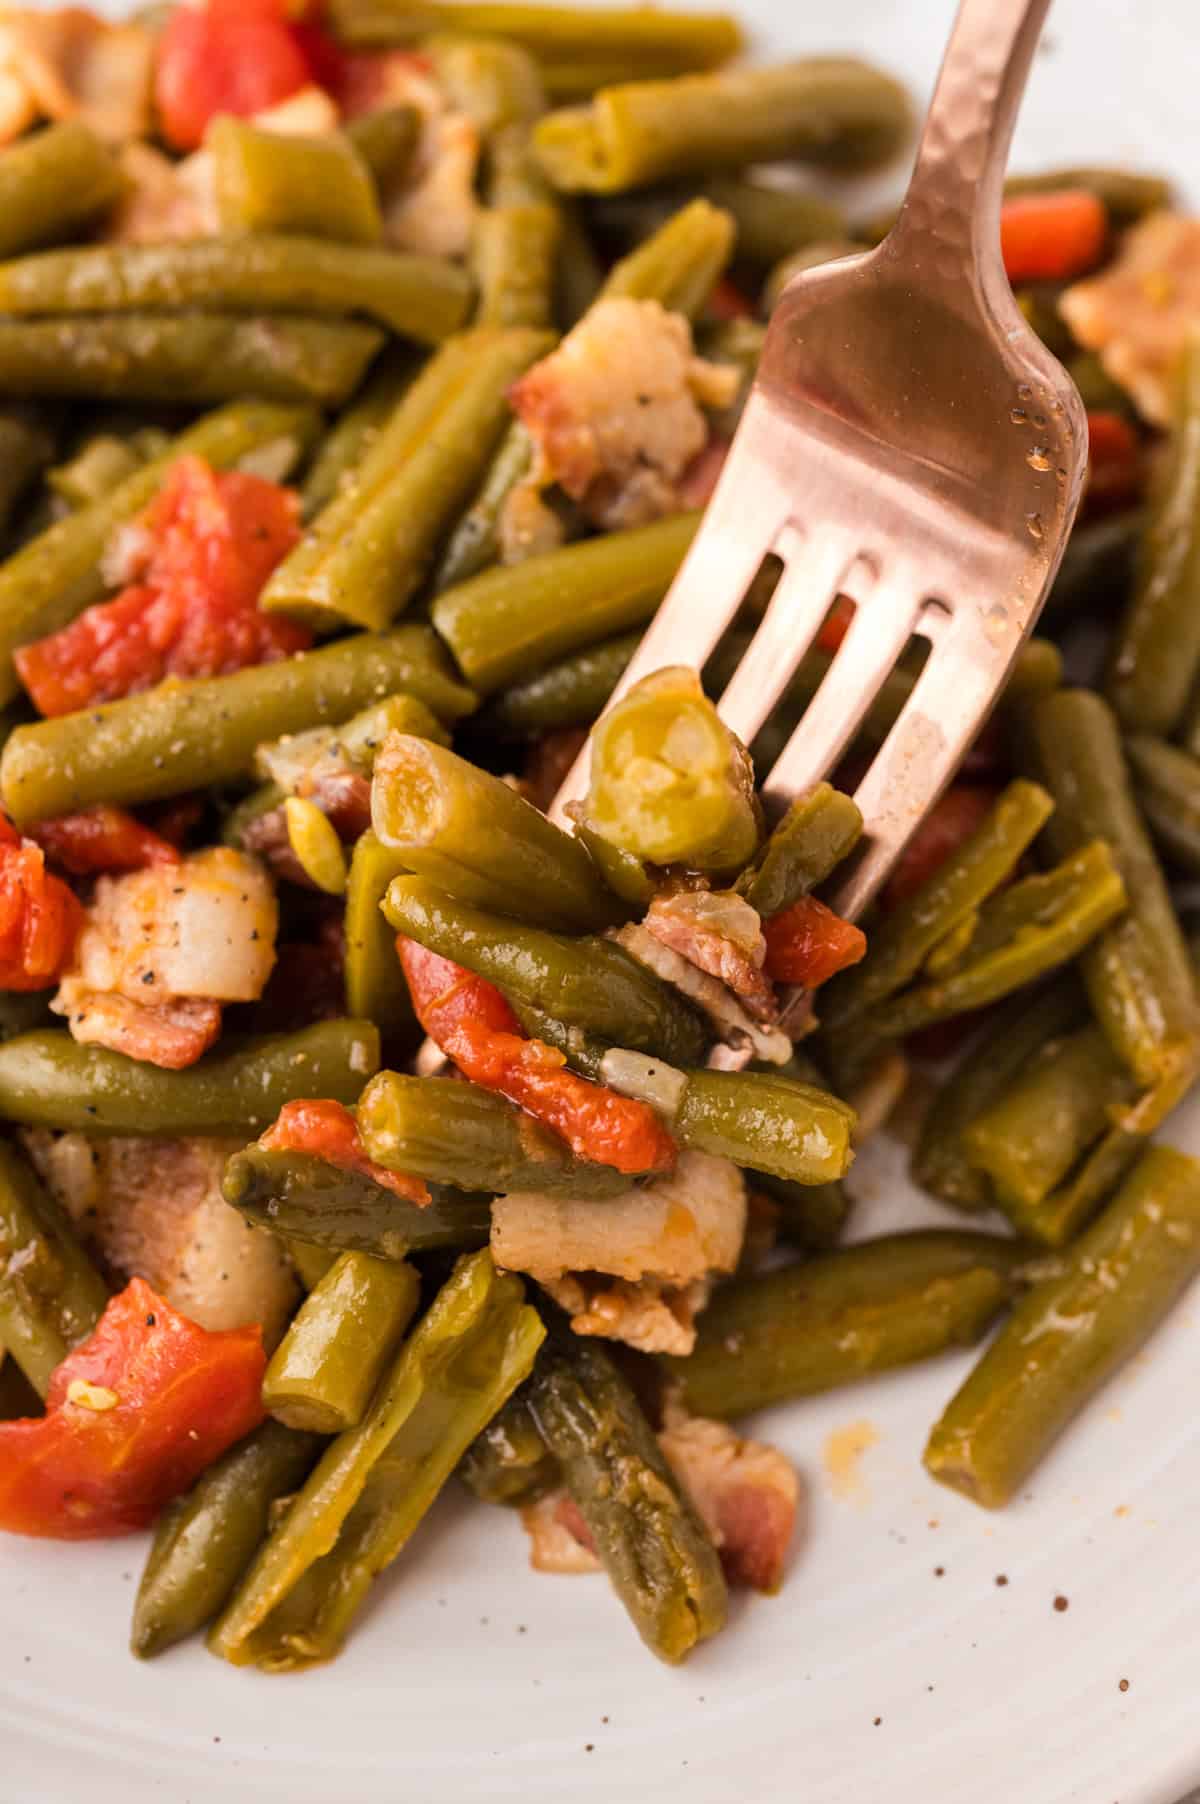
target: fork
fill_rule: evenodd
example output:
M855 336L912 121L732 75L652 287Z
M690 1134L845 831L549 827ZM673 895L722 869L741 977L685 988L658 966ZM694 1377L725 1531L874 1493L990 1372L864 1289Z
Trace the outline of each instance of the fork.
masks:
M909 639L928 641L928 654L910 698L855 792L865 822L860 851L830 902L845 917L859 916L886 877L915 827L945 788L1000 690L1054 578L1078 503L1086 466L1087 424L1076 386L1020 314L1003 269L999 225L1003 175L1018 106L1050 0L961 0L904 201L892 231L876 249L801 273L786 287L770 319L758 374L715 492L690 551L608 706L650 671L672 664L701 668L735 615L765 556L779 558L783 569L758 629L717 705L728 726L748 745L778 702L839 594L855 604L848 631L809 707L762 786L767 811L778 811L834 769ZM587 786L587 745L556 795L550 817L563 826Z

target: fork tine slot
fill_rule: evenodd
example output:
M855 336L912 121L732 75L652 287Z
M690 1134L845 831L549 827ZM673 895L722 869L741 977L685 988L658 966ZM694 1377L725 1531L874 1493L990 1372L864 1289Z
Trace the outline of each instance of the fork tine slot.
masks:
M807 538L799 538L795 551L787 554L786 565L762 620L742 660L718 702L718 710L729 728L749 745L782 696L800 660L813 642L841 585L857 559L853 542L845 535L819 531Z
M906 576L889 574L877 583L867 598L858 606L844 640L820 686L762 787L765 802L785 806L828 774L850 744L876 696L910 638L920 609L920 593Z

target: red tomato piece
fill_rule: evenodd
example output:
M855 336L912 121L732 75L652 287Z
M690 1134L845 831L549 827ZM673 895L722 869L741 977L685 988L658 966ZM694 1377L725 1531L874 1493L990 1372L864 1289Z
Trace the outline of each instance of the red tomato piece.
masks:
M387 1189L419 1206L426 1206L432 1200L428 1188L419 1178L389 1170L371 1161L365 1153L353 1114L336 1100L295 1100L285 1104L273 1125L258 1142L264 1149L296 1151L311 1154L343 1169L360 1172Z
M0 1422L0 1529L27 1535L72 1540L114 1535L144 1528L210 1464L262 1420L261 1385L266 1362L258 1325L217 1333L206 1331L171 1308L137 1277L108 1306L92 1334L61 1363L50 1380L45 1417Z
M862 960L868 943L862 930L842 918L814 897L806 896L762 924L767 950L763 968L773 981L816 988L839 971Z
M137 869L156 864L179 864L181 854L174 844L142 824L130 812L111 804L99 804L89 809L35 823L30 830L30 836L60 867L77 876L99 872Z
M726 322L754 317L755 309L752 303L728 276L719 279L707 302L707 311L711 317L720 322Z
M203 6L180 5L172 9L158 42L153 91L164 138L178 151L198 149L211 119L220 112L245 117L272 107L307 85L313 77L303 44L277 0L210 0Z
M839 596L835 600L817 635L816 646L832 655L840 649L854 617L855 609L854 603L847 597Z
M0 990L30 991L53 987L70 959L83 918L83 908L72 890L64 882L46 870L43 850L29 840L22 840L5 817L0 814Z
M883 893L882 902L885 908L893 907L914 894L979 827L995 804L997 791L987 786L956 784L946 791L910 838Z
M504 1096L561 1136L576 1156L632 1174L673 1169L677 1150L652 1108L566 1070L564 1055L541 1041L524 1036L508 1003L493 985L402 936L396 941L419 1023L469 1080Z
M1001 216L1002 255L1011 284L1048 280L1065 280L1084 274L1099 262L1106 247L1109 223L1104 202L1088 190L1075 189L1013 197L1004 203Z
M1089 459L1086 500L1091 512L1127 505L1136 499L1142 487L1141 445L1133 427L1121 414L1112 411L1097 410L1088 412Z
M180 458L140 522L134 583L111 601L91 607L67 628L18 649L14 658L23 684L43 715L57 715L148 688L169 676L185 678L220 674L295 654L311 645L311 633L299 623L261 612L255 604L266 578L299 539L298 499L293 492L263 478L242 472L216 472L200 458Z

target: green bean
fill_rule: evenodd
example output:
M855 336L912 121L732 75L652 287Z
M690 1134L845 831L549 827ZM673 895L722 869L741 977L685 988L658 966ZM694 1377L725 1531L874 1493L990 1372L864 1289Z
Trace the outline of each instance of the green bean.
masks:
M268 1412L291 1428L332 1435L357 1425L364 1416L377 1383L416 1311L421 1283L416 1268L403 1261L379 1259L360 1252L345 1251L309 1293L270 1360L263 1380L263 1401Z
M162 456L157 457L99 501L40 533L0 566L0 705L19 693L10 655L17 646L63 627L106 592L101 566L104 551L115 530L142 510L154 496L174 462L186 455L200 456L219 469L235 467L270 450L278 454L277 475L282 479L317 432L317 416L309 409L243 401L220 409L176 437ZM44 814L64 811L46 808Z
M412 734L448 747L451 736L424 702L409 694L395 694L366 707L339 726L320 726L259 744L254 756L255 771L265 779L273 779L287 795L304 795L313 770L327 763L368 778L372 775L377 755L388 735L393 732Z
M347 881L344 922L345 942L344 976L347 1006L352 1013L374 1021L385 1036L411 1036L416 1024L406 984L395 948L394 936L380 910L390 882L405 871L404 863L396 852L383 846L369 828L355 843Z
M432 587L436 595L456 585L463 584L500 558L500 522L508 496L529 475L533 461L532 441L522 422L514 420L503 437L475 497L450 536L434 577Z
M384 1167L471 1192L509 1192L528 1190L575 1198L606 1198L628 1189L629 1180L610 1167L579 1163L572 1158L561 1140L497 1095L456 1079L408 1077L391 1071L381 1073L365 1089L358 1108L358 1127L369 1157Z
M268 1531L273 1507L292 1493L307 1476L321 1449L320 1438L268 1420L203 1472L191 1490L170 1504L159 1520L134 1605L130 1650L140 1658L151 1658L205 1627L226 1604Z
M399 877L390 885L383 910L392 928L487 979L513 1000L606 1041L648 1053L674 1064L694 1062L704 1055L705 1033L689 1004L618 945L600 937L568 938L489 913L451 897L421 877Z
M808 245L845 238L847 228L842 208L799 188L743 175L707 175L703 181L703 198L732 217L736 226L736 255L739 262L763 271ZM634 242L645 237L649 228L657 228L667 213L693 197L684 185L615 196L599 204L601 222Z
M754 1071L691 1070L686 1073L687 1086L671 1128L683 1145L733 1160L737 1164L801 1184L823 1185L843 1177L853 1157L850 1140L856 1121L854 1110L828 1091L785 1075Z
M97 1045L78 1045L65 1030L35 1030L0 1044L0 1111L7 1120L25 1125L96 1134L175 1136L260 1132L274 1120L285 1102L298 1098L329 1098L351 1104L379 1062L378 1031L369 1022L335 1018L289 1034L259 1036L232 1043L186 1070L165 1070Z
M70 241L112 209L126 188L125 178L111 152L92 130L78 120L69 119L50 126L7 147L0 162L0 258L8 258L58 242Z
M539 1039L562 1052L570 1068L596 1082L603 1082L603 1065L606 1055L613 1049L611 1045L577 1026L571 1026L532 1003L510 995L506 998L525 1033L532 1038Z
M1135 590L1111 650L1106 693L1125 730L1170 736L1183 716L1200 667L1200 337L1191 338L1181 358L1173 424L1171 462L1157 494L1142 538Z
M344 136L366 165L381 196L389 194L401 184L409 174L421 133L421 117L417 108L401 104L380 107L346 122L342 128Z
M381 1384L365 1420L333 1441L276 1531L269 1538L210 1635L210 1648L233 1662L282 1671L335 1655L376 1574L398 1556L467 1448L529 1372L545 1332L537 1315L523 1300L523 1286L516 1276L497 1274L487 1250L462 1258Z
M515 1393L471 1445L460 1464L459 1474L476 1497L482 1502L519 1508L535 1500L559 1482L559 1466L548 1450L532 1414L525 1387Z
M178 315L127 312L57 318L0 320L0 395L105 398L209 404L248 395L281 402L309 401L339 406L357 386L369 362L383 343L383 333L363 323L276 314L245 320L217 313L188 312Z
M661 881L661 874L635 855L624 850L592 829L586 820L576 818L574 835L585 847L609 889L632 909L642 912L649 906Z
M1033 1287L946 1408L930 1436L923 1460L931 1475L984 1507L999 1508L1022 1488L1047 1451L1081 1409L1150 1335L1200 1267L1200 1165L1168 1146L1154 1146L1146 1152L1104 1212L1065 1256L1064 1269Z
M605 279L599 299L626 298L657 301L669 311L679 312L694 320L703 309L734 252L736 227L731 215L700 197L684 206L612 268Z
M502 327L548 327L554 314L554 290L561 225L558 210L547 204L493 206L479 211L473 231L471 265L479 294L476 320L479 325Z
M549 335L523 328L481 328L452 338L418 376L379 431L363 459L296 548L273 572L259 601L263 609L305 616L328 628L344 622L382 628L411 600L444 530L477 484L508 417L507 389L516 377L551 346Z
M535 129L535 145L551 180L566 191L606 193L677 176L740 168L753 163L798 159L850 169L867 168L884 160L900 146L910 126L909 104L902 88L868 64L846 58L813 58L769 67L628 83L601 90L590 104L550 113Z
M72 509L88 506L112 492L125 480L138 472L146 461L129 441L109 434L98 434L87 439L68 461L48 470L45 479L54 494Z
M56 438L49 421L34 408L15 404L0 410L0 536L8 533L17 506L35 480L50 464L56 452Z
M440 593L432 608L432 618L471 684L486 695L613 634L648 623L670 585L697 528L700 515L686 512L646 526L617 531L529 559L517 566L491 569Z
M532 736L558 728L589 725L602 711L642 636L637 630L592 645L501 691L478 720L481 730L507 735Z
M288 1257L306 1293L311 1291L329 1271L339 1255L332 1250L298 1240L285 1240Z
M1107 839L1125 881L1129 910L1085 951L1081 968L1092 1006L1113 1047L1145 1088L1156 1089L1164 1112L1190 1082L1200 1056L1200 1016L1190 962L1162 873L1134 802L1112 712L1098 694L1065 689L1040 700L1031 709L1032 749L1058 804L1046 834L1057 855L1065 857L1093 838Z
M386 420L390 417L413 378L416 366L407 352L397 356L383 355L375 364L357 398L344 410L322 440L310 464L302 488L302 515L307 523L332 502L372 446Z
M457 330L466 318L471 299L470 284L461 271L444 260L372 248L339 245L311 236L264 235L229 238L206 238L163 245L109 245L46 253L0 266L0 311L16 315L95 314L197 306L250 314L254 321L276 313L331 314L365 313L400 336L435 345Z
M852 1207L851 1199L840 1180L813 1185L805 1185L760 1172L756 1174L754 1187L762 1192L774 1203L776 1210L776 1230L779 1238L808 1252L828 1252L840 1239Z
M1200 873L1200 761L1189 752L1151 735L1132 735L1124 743L1139 808L1154 837L1171 859L1189 873Z
M422 52L432 60L435 76L453 109L468 115L485 141L510 125L529 125L546 110L546 99L537 62L528 50L498 35L493 38L448 30L434 35L422 45Z
M1065 1180L1026 1216L1030 1238L1056 1251L1070 1245L1123 1180L1144 1149L1145 1137L1137 1128L1137 1110L1128 1113L1124 1122L1107 1127ZM1015 1221L1018 1213L1010 1208L1006 1212Z
M373 827L381 843L399 853L409 870L434 882L464 903L512 915L538 926L577 932L602 929L623 917L619 906L607 891L583 847L500 780L444 748L411 736L393 735L377 759L372 794Z
M1073 531L1046 604L1046 613L1056 627L1059 621L1079 615L1087 617L1127 600L1133 582L1137 549L1144 523L1140 509L1084 523Z
M823 782L792 804L774 829L752 869L744 873L737 886L751 906L765 919L778 913L821 884L852 851L862 832L862 814L852 799Z
M735 1279L719 1289L700 1318L694 1353L664 1361L689 1410L725 1419L799 1396L811 1395L977 1341L1010 1298L1023 1253L1017 1242L962 1230L926 1230L886 1236L758 1276Z
M70 1350L92 1331L109 1301L107 1288L66 1218L45 1193L34 1174L14 1149L0 1142L0 1340L39 1395L44 1398L53 1372Z
M13 731L0 758L0 796L18 826L106 801L129 805L159 799L239 777L251 768L258 743L327 722L341 722L374 701L396 693L410 693L446 720L458 719L474 706L473 694L449 675L444 654L429 628L409 625L384 635L361 634L309 653L217 677L175 683ZM0 570L0 618L5 574Z
M1146 214L1168 206L1171 199L1170 184L1166 178L1117 167L1093 166L1072 166L1007 177L1005 184L1005 196L1084 189L1095 195L1104 203L1112 224L1118 228L1134 223Z
M645 67L670 72L719 66L743 48L742 28L729 14L660 11L642 6L595 9L585 6L526 4L521 0L334 0L330 19L336 35L350 45L367 47L415 44L437 30L510 38L550 65L600 57L616 61L627 69Z
M1059 978L1032 998L1024 993L1013 996L999 1016L989 1021L975 1046L942 1085L924 1123L910 1166L914 1181L942 1201L969 1212L985 1208L993 1201L989 1182L967 1157L963 1132L1020 1077L1048 1041L1056 1040L1079 1025L1086 1005L1074 974Z
M346 1250L396 1262L408 1253L484 1244L490 1233L490 1203L487 1197L437 1192L426 1206L413 1204L359 1171L345 1170L313 1155L251 1145L228 1161L223 1189L226 1201L257 1226L339 1252Z
M223 233L297 234L361 245L377 245L383 237L383 221L375 184L364 160L346 137L333 131L318 135L283 134L258 128L244 119L218 114L206 135L205 147L212 161L216 209Z
M980 828L940 866L915 894L892 910L875 928L864 961L823 990L823 1017L828 1034L841 1033L847 1024L890 999L918 973L932 949L1004 882L1053 811L1052 797L1039 785L1018 780L1007 787Z

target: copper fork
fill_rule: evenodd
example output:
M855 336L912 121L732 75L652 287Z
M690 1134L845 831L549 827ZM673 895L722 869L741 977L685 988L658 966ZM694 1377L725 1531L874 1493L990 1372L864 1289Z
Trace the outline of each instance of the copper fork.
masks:
M856 604L848 632L824 680L762 788L767 808L780 809L829 773L848 747L887 675L913 635L929 642L928 656L907 704L855 792L866 823L860 854L830 901L852 919L868 904L919 821L945 788L1006 679L1057 569L1081 492L1087 449L1085 413L1073 381L1027 326L1014 300L1001 260L999 218L1003 175L1015 118L1049 0L962 0L923 131L907 195L894 228L876 250L799 274L784 290L770 321L757 379L700 532L612 699L650 671L669 665L704 666L768 553L784 566L762 622L717 705L728 725L749 744L777 703L839 594ZM557 794L550 816L561 824L587 786L587 746Z

